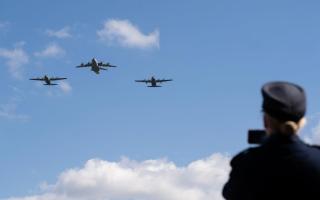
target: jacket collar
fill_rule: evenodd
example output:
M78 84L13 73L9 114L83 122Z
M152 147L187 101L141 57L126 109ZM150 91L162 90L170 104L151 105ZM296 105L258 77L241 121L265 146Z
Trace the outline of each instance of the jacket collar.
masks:
M270 145L285 144L289 144L298 142L298 143L302 142L298 136L297 134L289 135L291 136L280 134L274 133L276 134L269 135L271 136L266 137L262 144L263 145Z

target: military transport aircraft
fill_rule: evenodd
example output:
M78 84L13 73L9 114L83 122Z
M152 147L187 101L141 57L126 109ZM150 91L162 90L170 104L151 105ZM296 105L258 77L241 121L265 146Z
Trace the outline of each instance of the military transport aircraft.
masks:
M49 85L47 86L54 85L59 85L51 82L53 81L60 80L68 79L66 78L53 77L49 78L46 74L43 78L32 78L28 80L32 80L43 81L45 82L44 85Z
M94 57L91 61L86 64L82 63L78 66L75 67L79 68L86 67L91 67L91 71L96 72L94 73L99 74L99 71L102 70L107 70L107 69L103 67L117 67L113 65L112 65L109 63L98 62Z
M149 83L152 84L147 87L160 87L162 86L156 84L159 83L165 82L169 81L172 81L172 79L155 79L153 75L151 78L152 79L137 80L134 81L137 82L143 82L147 84Z

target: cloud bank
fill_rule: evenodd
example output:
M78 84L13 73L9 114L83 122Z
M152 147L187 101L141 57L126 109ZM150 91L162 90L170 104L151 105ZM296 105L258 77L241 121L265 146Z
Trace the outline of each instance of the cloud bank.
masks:
M121 46L134 48L138 48L145 49L155 47L159 48L159 34L160 34L158 30L153 31L153 32L146 35L141 32L138 28L139 27L134 26L130 21L126 20L122 20L110 19L105 22L103 27L102 29L97 31L97 34L100 40L110 43L116 43L121 45Z
M53 57L57 57L64 56L66 54L65 50L58 45L56 44L51 44L47 46L43 51L37 52L34 53L35 56L40 57L46 58Z
M59 30L53 31L55 30L47 30L46 33L48 36L55 37L60 39L69 38L73 36L70 33L70 27L65 27Z
M21 45L17 45L13 50L11 50L0 48L0 57L7 59L6 65L7 64L8 65L10 74L15 78L18 79L22 79L23 69L23 67L21 67L29 62L29 58L26 52L23 50Z
M177 167L175 164L164 159L154 160L148 160L140 162L135 161L124 158L119 162L111 162L98 159L94 159L87 161L83 168L66 170L65 172L61 173L56 183L51 185L43 184L43 193L39 195L30 196L18 198L8 198L7 200L86 200L126 200L130 199L135 200L204 200L212 199L217 200L222 200L221 192L223 184L226 182L230 168L229 163L230 158L221 154L215 154L205 159L195 161L184 167Z
M231 158L226 155L215 153L209 157L191 162L186 166L180 167L165 159L147 160L139 162L125 158L118 162L112 162L99 159L92 159L87 161L83 167L79 168L69 169L61 173L54 184L50 184L44 183L41 185L42 193L37 195L7 198L6 200L98 200L195 200L206 200L210 199L217 200L223 200L221 193L222 189L228 178L230 170L229 162ZM313 143L320 139L320 122L314 129L313 137L310 139Z

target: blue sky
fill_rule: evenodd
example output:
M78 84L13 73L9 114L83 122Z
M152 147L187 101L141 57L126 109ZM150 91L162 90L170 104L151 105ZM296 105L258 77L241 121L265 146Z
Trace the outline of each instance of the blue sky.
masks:
M122 169L136 170L140 167L163 166L183 172L186 177L197 173L208 166L218 170L224 167L223 177L227 174L228 158L247 146L246 133L248 128L262 128L260 108L261 104L260 86L266 82L273 80L284 80L298 83L306 89L308 97L308 109L307 116L309 123L302 133L313 142L319 141L318 128L319 117L320 31L320 4L316 1L248 1L144 1L98 1L48 1L32 0L26 1L4 0L0 4L0 91L0 158L1 162L0 187L0 198L7 199L11 197L42 199L56 198L61 190L65 191L63 178L70 169L87 170L85 163L104 167L114 164ZM82 62L87 62L93 58L119 66L97 75L87 69L74 68ZM44 75L68 77L60 86L46 87L28 80L32 77L39 77ZM148 88L133 80L149 78L153 75L157 78L172 78L174 82L164 83L162 88ZM223 178L217 184L214 180L205 184L218 185L211 191L199 189L189 199L198 200L214 196L223 182ZM156 199L151 195L131 194L126 186L109 199L126 199L125 193L137 199ZM163 196L163 199L176 199L172 197ZM217 160L224 164L216 166ZM99 197L87 196L93 200ZM110 191L110 185L104 185Z

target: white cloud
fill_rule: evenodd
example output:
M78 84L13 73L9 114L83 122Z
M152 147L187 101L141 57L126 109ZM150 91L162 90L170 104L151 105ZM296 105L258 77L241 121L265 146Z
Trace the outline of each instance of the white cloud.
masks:
M29 120L30 117L26 115L22 114L18 114L16 111L17 107L17 104L13 102L9 102L11 103L5 104L0 105L0 118L3 118L11 120L18 120L25 121Z
M316 144L320 145L320 118L319 114L314 114L316 115L312 116L308 119L308 123L306 127L307 128L304 128L302 132L303 138L303 140L310 144ZM310 124L312 125L309 125Z
M67 82L65 81L61 81L60 83L59 81L59 86L61 90L65 93L70 93L72 89L71 85Z
M44 50L39 52L35 52L34 55L40 57L57 57L64 56L66 52L65 51L65 50L58 45L56 44L51 44L47 46Z
M104 199L109 200L183 200L206 200L211 199L218 200L222 200L221 190L228 177L229 169L230 171L229 163L230 157L219 154L215 154L205 159L195 161L184 167L177 167L175 164L164 159L154 160L148 160L141 162L134 161L127 159L123 159L119 162L111 162L98 159L93 159L88 161L83 168L77 169L70 169L60 174L56 183L51 185L42 184L43 193L39 195L29 196L17 198L8 198L8 200L86 200L100 200Z
M60 38L58 39L69 38L73 36L70 33L70 27L65 27L61 29L56 31L52 30L47 30L46 32L48 36L55 37Z
M311 140L313 144L320 144L320 122L317 126L317 127L314 128L312 138Z
M299 131L299 135L305 143L311 144L320 145L320 113L313 113L313 114L306 116L306 125Z
M108 20L104 23L104 27L102 29L97 31L97 35L102 41L106 41L110 43L115 42L125 47L132 47L145 49L146 48L159 47L159 34L160 34L158 30L156 30L151 33L147 35L143 34L140 30L129 21L127 20L122 20L110 19L112 20Z
M12 50L11 50L0 48L0 57L6 58L7 59L7 63L6 64L8 65L10 74L15 78L20 79L22 79L23 68L22 67L23 65L28 63L29 62L29 58L26 52L23 50L21 45L16 45L16 47Z

